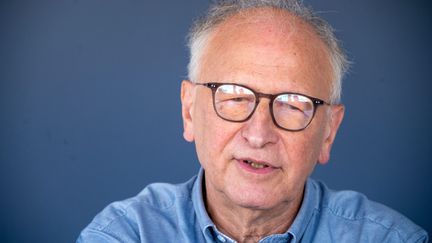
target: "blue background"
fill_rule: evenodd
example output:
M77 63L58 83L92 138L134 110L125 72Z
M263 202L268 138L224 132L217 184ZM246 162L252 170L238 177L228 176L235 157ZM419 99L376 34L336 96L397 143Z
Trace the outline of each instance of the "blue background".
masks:
M133 196L149 183L159 181L176 183L185 181L197 172L199 168L193 145L183 141L179 94L180 82L185 76L188 54L185 45L185 36L192 21L208 7L208 1L200 0L177 1L173 0L146 1L142 0L98 0L24 1L2 0L0 6L0 242L73 242L79 233L104 206L113 201ZM365 0L361 1L331 0L327 1L309 0L310 4L335 27L354 64L344 83L343 100L346 106L346 116L335 143L331 161L328 165L318 167L313 176L324 181L333 189L354 189L403 213L430 232L432 231L432 194L430 178L432 166L431 91L431 76L432 64L431 5L426 1Z

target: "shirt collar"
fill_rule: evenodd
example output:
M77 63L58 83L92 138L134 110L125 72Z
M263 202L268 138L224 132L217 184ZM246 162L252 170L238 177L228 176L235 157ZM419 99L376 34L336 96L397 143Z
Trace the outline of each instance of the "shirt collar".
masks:
M305 189L302 204L298 213L291 226L285 234L279 234L266 237L264 238L268 238L276 236L278 238L283 238L288 239L292 237L293 242L298 242L302 237L314 213L315 209L318 205L319 198L318 191L314 186L311 180L312 179L308 179L305 185ZM198 175L194 183L192 191L192 200L197 217L197 220L202 231L205 236L210 237L214 237L214 231L218 231L217 230L213 222L210 218L206 210L204 202L203 193L204 176L204 172L203 168L200 168Z
M198 174L193 186L192 193L192 200L196 214L198 223L200 228L206 239L212 242L224 242L228 243L231 242L235 242L234 240L220 232L210 218L206 210L204 202L203 186L205 185L204 178L204 169L201 167Z
M205 207L203 195L204 172L203 168L200 168L198 175L194 183L192 191L192 200L194 208L200 228L205 235L209 234L207 229L210 227L211 228L215 227L214 223L213 223L208 214Z
M302 203L300 209L295 218L291 226L288 231L293 237L293 242L297 242L301 239L305 232L312 218L316 208L318 207L319 199L319 193L317 189L313 184L311 179L307 179L305 186L305 189Z

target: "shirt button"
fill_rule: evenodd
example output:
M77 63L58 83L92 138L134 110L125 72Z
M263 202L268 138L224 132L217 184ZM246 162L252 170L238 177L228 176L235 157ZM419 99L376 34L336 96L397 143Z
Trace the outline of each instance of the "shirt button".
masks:
M222 242L226 242L226 239L222 236L221 235L217 235L217 238Z

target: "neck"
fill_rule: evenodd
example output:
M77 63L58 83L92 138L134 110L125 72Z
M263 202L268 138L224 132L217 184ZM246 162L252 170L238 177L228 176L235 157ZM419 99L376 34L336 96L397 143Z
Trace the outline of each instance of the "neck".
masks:
M238 242L257 242L268 235L285 233L291 225L297 214L302 201L302 195L295 200L294 201L286 202L273 208L265 209L248 208L236 205L226 198L222 193L218 192L206 191L206 208L211 218L219 230L232 238Z

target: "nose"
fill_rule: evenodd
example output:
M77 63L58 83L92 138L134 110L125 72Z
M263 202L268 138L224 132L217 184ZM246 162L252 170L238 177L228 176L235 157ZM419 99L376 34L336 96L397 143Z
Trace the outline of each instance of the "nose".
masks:
M249 145L254 148L262 148L271 144L275 144L279 139L278 135L276 131L277 128L273 122L270 112L269 107L269 99L260 99L259 103L251 118L245 122L241 132L242 137L246 140Z

